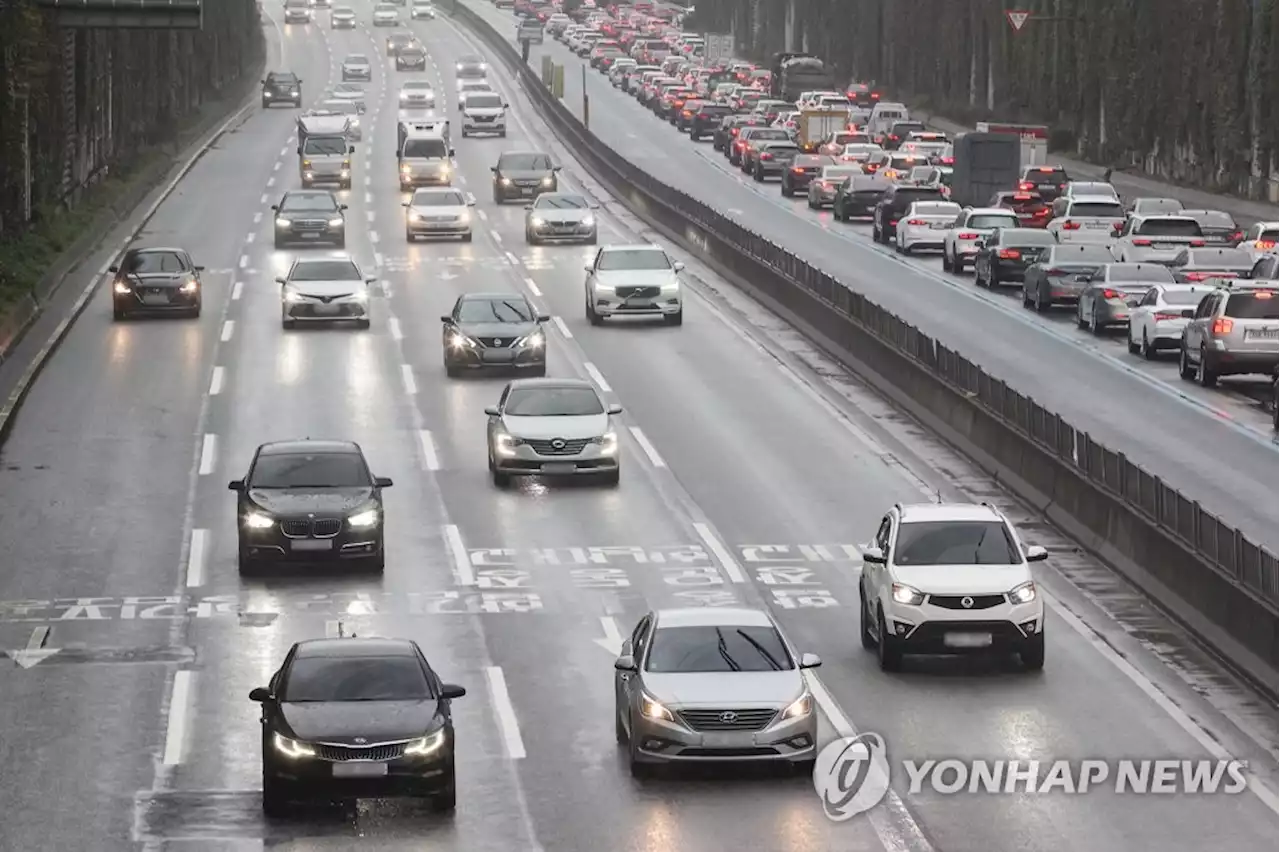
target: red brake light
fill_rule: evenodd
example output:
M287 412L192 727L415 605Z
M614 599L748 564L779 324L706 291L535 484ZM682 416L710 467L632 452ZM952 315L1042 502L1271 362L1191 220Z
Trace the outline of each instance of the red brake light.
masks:
M1115 299L1119 298L1119 294L1117 291L1110 289L1104 289L1103 294L1104 299Z
M1035 184L1025 181L1019 182L1018 189L1021 191L1030 191L1035 189Z
M1184 273L1184 277L1191 281L1203 281L1217 276L1211 273L1197 272Z
M761 160L768 161L773 159L773 155L769 153L763 153L760 157Z
M1000 259L1015 260L1021 256L1019 251L1015 249L1002 249L998 252L998 256Z
M691 117L692 116L692 112L688 110L684 110L683 112L683 116L687 118Z
M900 137L894 134L890 134L887 138L892 141L897 141L901 138Z
M1063 226L1064 230L1077 230L1081 227L1080 223L1077 223L1069 220L1065 222L1064 221Z
M890 221L890 225L896 227L898 224L899 220L895 219L891 219Z
M1051 212L1050 208L1044 207L1036 211L1034 215L1038 217L1048 216Z
M1237 242L1242 241L1244 237L1244 233L1241 231L1237 231L1232 234L1231 239L1232 241Z
M876 100L880 99L880 94L878 93L872 93L871 95L871 99Z
M1216 335L1225 334L1230 334L1234 324L1232 320L1224 317L1214 320L1212 327L1212 334Z
M793 167L793 172L797 174L803 174L805 170L801 167Z
M736 136L740 130L736 127L732 127L731 129L730 127L730 135Z
M1047 174L1053 173L1054 169L1049 167L1039 167L1037 170L1038 172Z
M1268 300L1273 298L1273 294L1269 291L1256 291L1254 295L1255 299Z
M944 157L940 158L942 165L954 165L954 157Z
M1016 193L1013 197L1014 200L1021 201L1029 201L1033 199L1033 196L1029 193Z
M1275 248L1277 244L1275 241L1263 240L1258 240L1253 243L1255 248L1263 250L1270 250Z
M1206 244L1203 239L1193 239L1190 243L1190 247L1204 247Z
M924 220L916 219L908 220L907 224L911 226L922 226L928 223Z
M975 232L963 232L958 234L957 238L960 240L975 240L980 238L979 234Z
M1152 240L1140 238L1136 238L1132 241L1134 246L1152 246Z

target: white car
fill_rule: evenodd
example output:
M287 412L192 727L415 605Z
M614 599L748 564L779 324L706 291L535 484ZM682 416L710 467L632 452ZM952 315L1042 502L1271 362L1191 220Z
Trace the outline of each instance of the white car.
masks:
M1111 245L1128 217L1120 201L1109 196L1079 196L1067 201L1061 215L1051 219L1046 228L1061 243L1083 243Z
M499 94L489 91L471 91L460 98L460 105L462 113L461 134L463 138L480 134L495 134L500 137L506 137L506 114L508 107Z
M1258 222L1249 227L1239 247L1249 251L1255 262L1263 255L1276 253L1278 240L1280 242L1280 221Z
M342 81L370 81L372 72L369 58L362 54L351 54L344 59L341 66Z
M494 93L492 86L486 79L458 79L457 86L458 110L463 112L463 105L467 96L476 93Z
M1179 350L1184 327L1188 325L1204 295L1217 288L1211 284L1161 284L1153 286L1130 312L1127 337L1129 351L1134 354L1141 354L1146 360L1154 360L1161 350Z
M347 120L347 138L352 141L362 141L361 111L358 102L336 98L331 98L321 102L314 112L318 115L346 116Z
M385 26L398 26L400 22L399 17L399 13L396 7L389 3L379 3L374 6L372 22L374 27Z
M339 82L329 91L326 98L349 101L355 104L359 112L364 113L367 107L365 91L361 84L353 82Z
M436 16L436 12L432 2L429 0L412 0L410 15L411 20L433 20Z
M1189 216L1159 214L1146 216L1130 216L1118 236L1114 251L1121 263L1152 263L1171 264L1186 247L1204 247L1206 243L1203 232L1197 220Z
M943 236L943 270L958 274L962 273L966 265L972 265L978 251L977 242L984 239L1000 228L1016 228L1020 226L1017 215L1013 211L1003 208L965 208Z
M450 187L416 188L411 199L403 204L406 209L406 242L413 243L420 237L460 237L463 242L472 242L472 209L474 203L469 202L460 190Z
M860 629L863 648L877 650L882 671L897 671L906 654L948 655L995 651L1017 653L1028 670L1042 670L1045 659L1045 609L1029 564L1047 559L1044 547L1023 545L1009 521L995 507L985 504L896 504L883 518L874 541L864 548L860 587Z
M415 80L404 83L399 90L398 101L401 109L434 109L436 104L436 95L430 82L423 80Z
M951 228L962 211L961 205L951 202L929 201L917 201L912 203L895 228L895 247L898 253L906 255L921 249L939 250L943 248L944 236Z
M342 29L356 29L356 14L352 8L344 6L334 8L330 15L331 25L331 29L335 30Z
M586 266L585 297L585 314L591 325L601 325L608 317L631 316L660 317L669 325L681 325L683 318L682 285L679 274L684 268L683 262L672 262L664 250L655 245L612 245L599 248L592 263Z
M531 378L512 381L503 391L498 405L486 408L488 461L493 483L499 487L507 485L512 476L573 477L580 476L600 477L609 485L618 485L620 477L620 457L618 437L612 418L623 410L619 405L606 405L592 384L582 379Z
M1059 217L1070 201L1081 198L1090 198L1109 197L1119 202L1119 195L1112 184L1098 181L1068 181L1061 195L1053 202L1052 208L1054 217Z
M327 257L307 257L294 260L287 275L275 279L281 286L281 324L286 329L294 328L298 322L320 322L353 321L362 329L370 328L369 302L371 286L377 278L364 275L359 266L350 255L341 253Z

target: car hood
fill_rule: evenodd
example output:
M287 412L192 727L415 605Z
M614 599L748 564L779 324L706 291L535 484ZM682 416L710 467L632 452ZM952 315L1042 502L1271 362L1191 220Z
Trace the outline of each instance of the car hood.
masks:
M288 286L299 294L319 297L348 295L366 291L367 285L362 281L345 281L305 281L291 282Z
M434 698L420 701L396 701L378 702L362 701L281 703L280 710L288 727L297 739L306 741L361 745L353 742L355 737L365 738L370 745L380 743L422 737L432 725L437 713L438 703Z
M598 437L607 430L609 423L608 414L579 416L551 416L533 417L505 415L502 419L503 426L511 436L532 439L550 439L554 438L577 439Z
M353 20L355 16L353 12L347 12L332 12L332 18L339 20Z
M597 283L603 286L670 286L678 283L678 278L673 270L614 270L612 271L597 271L595 275Z
M576 208L565 209L559 208L536 208L529 211L529 216L553 222L579 222L591 216L591 210Z
M401 99L425 99L432 100L436 97L434 90L413 89L402 89L398 92Z
M426 217L451 217L456 218L461 216L466 212L468 208L464 206L450 206L433 205L429 206L410 206L410 213Z
M343 64L343 68L349 70L366 71L370 70L370 64L362 62L360 63L348 62Z
M396 17L398 13L394 10L375 10L373 14L375 18L392 18Z
M799 697L803 691L803 678L799 669L782 671L752 672L672 673L643 672L644 688L660 703L673 707L689 708L694 707L736 707L751 705L784 707Z
M908 566L894 565L893 570L897 582L909 585L926 594L1002 594L1030 579L1028 569L1023 565L1004 566L998 565L973 566L967 565L948 565Z
M344 514L360 508L369 502L372 496L372 489L367 487L336 489L251 489L248 493L249 499L268 513L280 515L311 514Z
M487 340L512 337L523 337L537 330L538 324L534 322L524 323L462 323L457 325L457 331L470 338Z

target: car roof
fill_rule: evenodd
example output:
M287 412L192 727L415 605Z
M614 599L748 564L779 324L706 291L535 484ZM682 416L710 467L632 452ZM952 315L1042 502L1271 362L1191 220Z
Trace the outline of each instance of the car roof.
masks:
M1113 196L1109 194L1103 194L1101 195L1073 195L1069 200L1069 204L1084 203L1107 203L1114 204L1118 203L1117 199Z
M901 504L897 506L901 522L906 523L948 521L1001 521L1005 519L993 507L983 504L955 503L921 503L919 504Z
M303 640L297 643L295 658L334 657L356 657L417 656L414 643L410 640L381 638L331 638Z
M462 301L480 301L503 300L517 299L528 302L528 299L524 294L516 292L498 292L493 292L465 293L458 297Z
M331 440L312 440L308 438L302 439L284 440L262 444L259 449L259 455L318 454L361 454L360 446L353 441Z
M187 250L182 248L162 246L147 246L143 247L131 247L125 253L132 254L155 253L169 253L188 254Z
M617 251L633 251L648 250L666 253L662 247L651 243L639 243L637 244L614 244L602 246L599 251L602 253L609 253Z
M694 627L730 625L734 626L775 627L773 621L763 610L743 607L695 607L662 609L655 612L656 624L660 627Z
M525 378L512 380L507 387L511 390L523 389L556 388L566 388L589 389L594 392L594 386L588 381L580 379L558 377L556 378Z

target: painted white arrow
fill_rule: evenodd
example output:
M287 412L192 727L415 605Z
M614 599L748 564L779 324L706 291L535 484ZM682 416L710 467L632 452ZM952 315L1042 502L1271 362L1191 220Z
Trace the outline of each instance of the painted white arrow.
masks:
M600 620L605 636L604 638L596 638L592 640L605 650L616 656L620 654L622 645L624 640L615 619L609 616L602 616Z
M48 639L50 628L45 626L34 629L25 649L6 651L7 655L20 667L27 669L58 653L61 649L43 647Z

